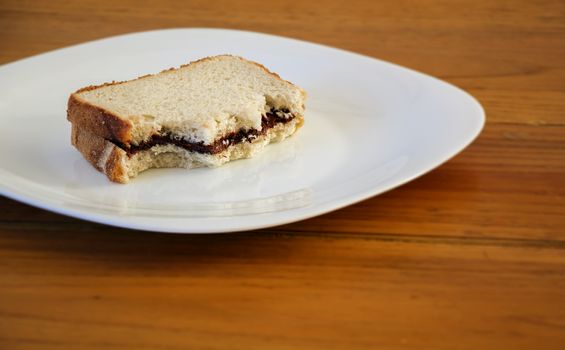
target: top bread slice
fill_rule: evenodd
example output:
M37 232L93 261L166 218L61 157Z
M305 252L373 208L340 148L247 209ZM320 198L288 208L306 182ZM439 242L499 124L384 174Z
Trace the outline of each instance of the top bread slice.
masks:
M208 145L225 135L243 130L255 129L260 131L262 117L271 110L283 111L301 119L304 112L305 91L271 72L261 65L236 56L222 55L202 59L176 69L167 70L155 75L147 75L134 80L88 87L78 90L69 97L67 118L77 127L100 137L126 146L139 144L150 139L153 135L166 134L192 142Z

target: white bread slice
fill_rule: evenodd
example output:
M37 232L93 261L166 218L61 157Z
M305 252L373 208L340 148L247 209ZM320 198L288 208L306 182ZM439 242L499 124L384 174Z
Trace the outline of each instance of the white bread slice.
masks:
M203 59L181 67L146 76L130 81L83 88L72 94L69 99L67 117L72 124L72 143L97 169L103 172L114 182L126 183L143 170L154 167L175 167L192 168L204 166L219 166L231 160L250 157L270 142L279 141L293 134L303 123L305 92L258 64L239 57L224 55ZM203 145L214 145L224 138L242 131L254 131L256 135L230 145L218 153L191 151L173 144L161 144L131 152L132 147L147 145L154 136L165 136ZM279 117L293 116L291 120L271 125L268 130L263 130L262 117L274 110Z
M264 134L249 142L243 142L230 146L222 152L214 155L188 151L183 148L171 144L155 146L147 150L141 151L131 156L125 151L111 142L77 126L72 123L72 143L94 167L105 174L112 182L126 183L141 172L151 168L171 168L176 167L189 169L207 166L212 167L217 167L229 161L244 158L250 158L258 152L269 143L281 141L291 135L302 126L303 118L295 118L286 124L278 124L271 128Z
M155 75L148 75L131 81L84 88L72 94L69 100L68 119L78 126L104 138L127 145L136 144L149 139L152 135L168 133L192 142L202 142L209 145L224 135L243 129L254 129L261 130L261 117L272 108L288 110L292 115L302 117L304 113L305 92L258 64L235 56L223 55L201 59L176 69L167 70Z

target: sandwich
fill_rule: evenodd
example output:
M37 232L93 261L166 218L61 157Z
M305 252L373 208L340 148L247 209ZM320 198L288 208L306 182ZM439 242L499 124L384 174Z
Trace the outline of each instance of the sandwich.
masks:
M251 157L263 149L269 143L281 141L295 133L303 125L306 94L302 89L284 80L261 65L236 56L223 55L201 59L175 69L166 70L154 75L147 75L133 80L86 87L71 94L68 101L67 118L71 123L71 142L95 168L106 175L113 182L126 183L143 171L152 168L179 168L218 167L232 160Z

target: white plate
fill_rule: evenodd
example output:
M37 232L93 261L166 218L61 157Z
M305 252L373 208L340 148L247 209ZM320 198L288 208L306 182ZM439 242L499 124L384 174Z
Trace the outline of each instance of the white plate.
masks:
M242 31L211 29L173 29L129 34L91 42L35 56L0 67L0 194L26 203L62 214L106 224L145 230L185 233L235 231L261 228L297 221L332 211L389 190L428 172L461 151L478 135L484 124L484 113L479 103L465 92L438 79L389 63L337 49L282 37ZM308 93L305 127L285 142L268 146L262 154L253 159L237 161L215 169L163 169L146 171L128 185L112 184L84 160L70 144L70 126L66 119L66 102L70 93L83 86L115 80L125 80L177 66L202 57L229 52L262 63L274 72L304 88Z

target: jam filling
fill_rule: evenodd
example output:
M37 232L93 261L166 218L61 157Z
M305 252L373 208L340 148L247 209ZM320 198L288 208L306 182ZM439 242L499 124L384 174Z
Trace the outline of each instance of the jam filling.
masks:
M192 142L182 139L174 138L172 134L154 135L148 140L144 141L137 145L127 145L115 142L114 143L127 152L129 157L140 151L147 150L156 145L164 145L173 144L189 151L207 154L215 154L220 153L230 146L243 142L251 142L258 137L263 135L277 124L286 124L295 118L287 109L279 110L270 109L271 111L262 116L261 124L262 126L261 130L254 129L242 130L228 134L217 140L211 144L205 144L202 142Z

